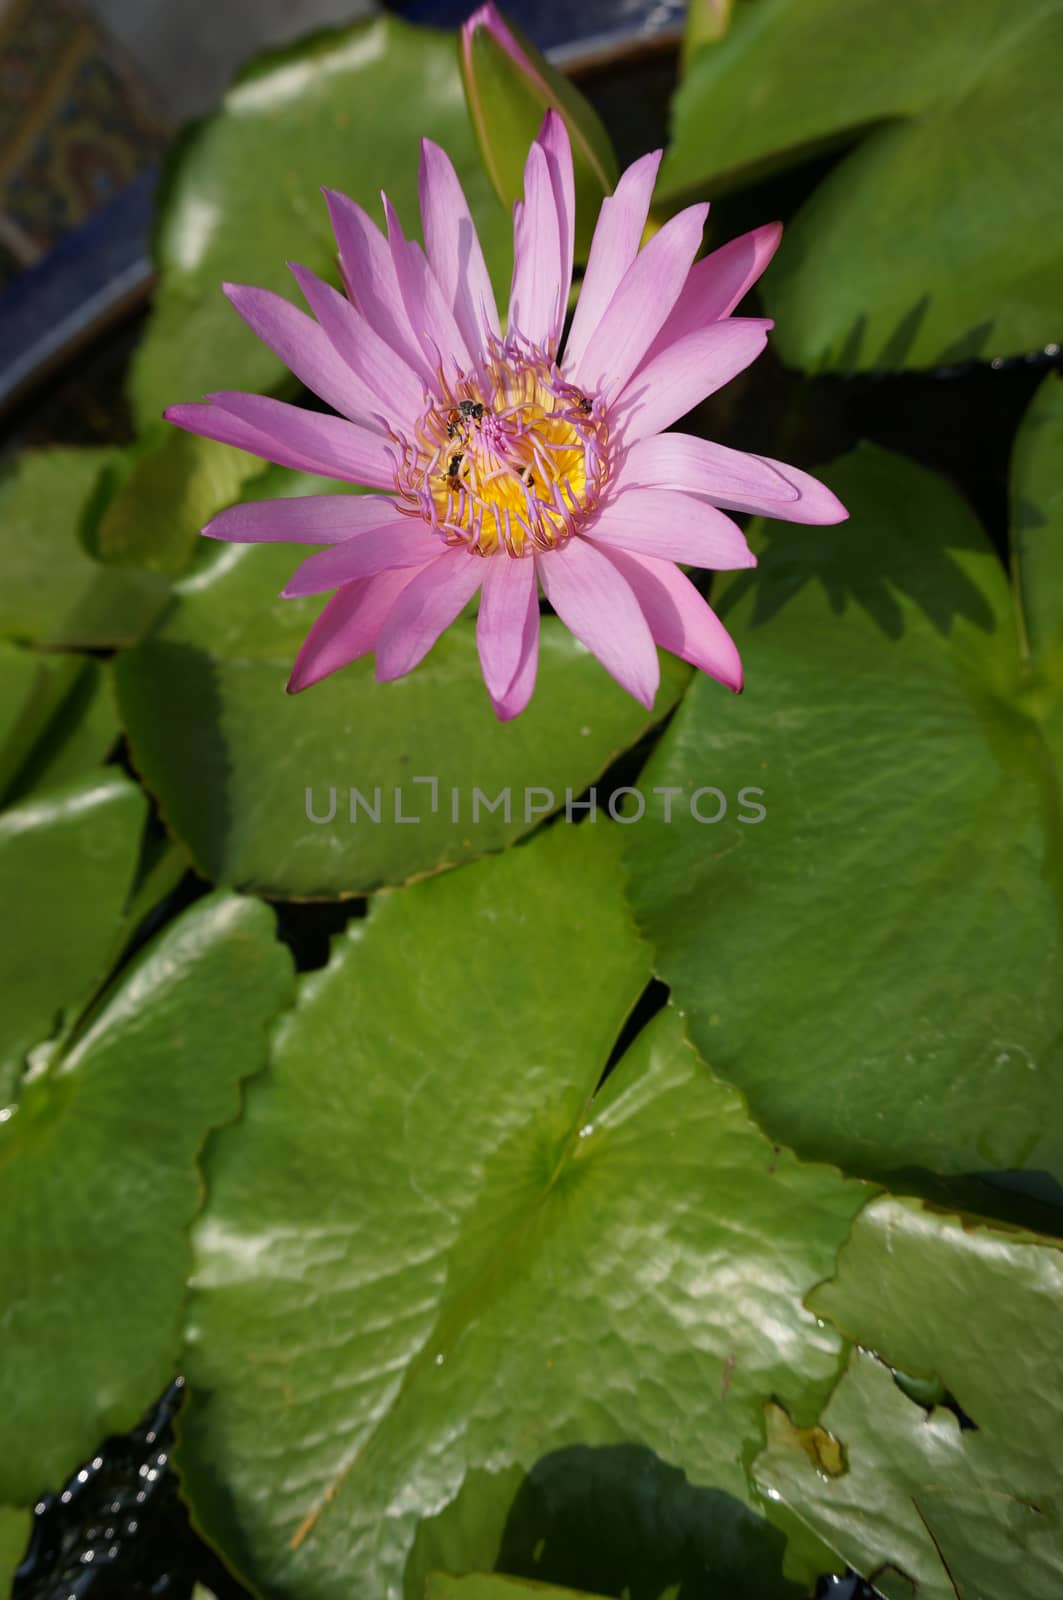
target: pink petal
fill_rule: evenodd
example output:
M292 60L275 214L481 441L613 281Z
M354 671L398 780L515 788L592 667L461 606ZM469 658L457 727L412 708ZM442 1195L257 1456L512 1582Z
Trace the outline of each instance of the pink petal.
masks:
M732 449L695 436L669 432L646 438L626 454L612 482L618 494L634 487L660 486L697 496L725 509L776 517L796 523L837 523L849 515L833 493L809 474L772 459Z
M378 433L385 431L379 415L381 409L379 397L350 368L333 347L324 330L311 318L277 294L262 288L226 283L223 287L228 299L245 322L303 384L343 415L358 419Z
M500 327L492 284L488 274L479 237L457 174L447 154L428 138L422 139L419 184L420 205L426 253L432 270L470 351L475 355L483 351L488 334L500 337Z
M254 501L232 506L213 517L201 530L206 537L240 543L289 542L304 544L338 543L350 538L366 527L378 527L387 515L395 516L395 501L381 496L337 494Z
M819 525L836 524L848 519L849 512L832 491L812 475L788 464L763 457L766 464L779 473L798 494L795 502L781 501L774 505L765 500L763 504L748 507L754 511L794 523Z
M772 223L736 238L693 265L678 300L647 353L647 359L651 359L677 340L714 321L727 317L759 278L774 255L782 235L782 224Z
M686 576L670 562L610 549L608 558L631 587L658 645L685 660L736 692L741 692L743 681L742 665L737 649L722 623Z
M477 642L485 682L493 701L501 700L509 689L521 665L526 622L531 608L538 614L537 589L534 560L530 558L514 558L500 554L487 558L477 622Z
M681 339L640 368L617 400L610 419L616 437L625 447L666 428L748 366L764 349L771 320L732 318L712 324Z
M572 281L576 211L574 165L571 143L564 120L552 107L546 114L537 140L546 155L557 215L560 251L559 320L552 338L555 347L561 335Z
M299 565L282 592L283 598L294 598L328 591L392 568L421 567L441 550L441 541L430 533L425 524L405 518L397 520L393 519L385 525L361 529L351 539L309 557Z
M547 158L542 146L533 142L529 149L524 171L524 202L514 207L514 263L506 332L511 335L517 331L534 344L553 347L559 335L564 309L561 303L561 246L557 211Z
M368 653L374 648L381 626L398 597L415 575L417 569L396 569L344 587L328 602L312 627L297 656L287 687L289 693L297 693Z
M390 681L411 671L424 657L481 586L486 558L470 553L464 546L445 551L422 569L402 593L384 624L376 645L376 676L378 681Z
M740 510L761 509L748 503L753 500L795 503L800 494L777 467L767 459L680 432L669 432L650 436L631 449L621 461L611 482L617 492L636 487L659 487L700 494Z
M608 557L585 540L577 538L557 549L536 555L535 562L543 588L554 610L576 638L588 648L626 691L651 710L659 681L659 664L651 633L631 588Z
M597 546L617 547L643 554L715 570L729 570L757 565L742 532L725 514L704 501L665 489L635 488L627 490L605 505L592 525L586 527L585 536Z
M426 359L412 333L396 274L389 245L378 227L357 203L337 191L325 189L324 193L339 250L343 275L354 304L379 335L427 382L433 381L434 368Z
M567 375L574 371L623 277L636 258L648 215L652 192L663 153L659 149L639 159L623 173L612 196L603 201L594 233L587 265L566 343L563 368Z
M446 376L452 378L472 367L472 360L453 314L419 245L406 239L396 212L387 197L383 196L390 248L396 276L413 336L433 373L442 368Z
M269 397L226 391L207 397L208 404L175 406L165 412L166 419L187 430L228 443L284 466L380 488L394 488L395 473L392 447L380 436L342 418L315 413Z
M617 395L638 366L678 298L701 241L708 206L700 203L681 212L662 227L639 253L621 281L579 361L569 371L573 382L593 393L608 383L611 395Z
M356 376L372 396L375 412L411 431L417 425L425 408L425 387L422 379L380 336L349 300L308 269L291 262L290 268L329 342L341 360Z
M536 683L539 646L540 620L537 600L533 598L529 605L522 630L519 663L511 685L501 697L491 697L493 709L499 721L510 721L524 710L530 701Z

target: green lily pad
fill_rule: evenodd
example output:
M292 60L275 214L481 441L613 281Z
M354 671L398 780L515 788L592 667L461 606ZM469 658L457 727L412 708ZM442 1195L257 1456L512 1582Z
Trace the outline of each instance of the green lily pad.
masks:
M9 1594L14 1573L24 1557L29 1540L31 1519L29 1512L6 1506L0 1506L0 1593Z
M462 180L497 288L507 288L512 257L510 223L491 190L466 113L455 36L383 16L266 56L241 76L216 112L184 137L170 166L158 224L156 249L162 279L147 330L134 359L131 394L141 423L153 422L167 405L217 389L272 389L285 379L282 365L241 322L220 291L223 280L254 283L299 298L285 263L293 259L336 281L336 250L320 188L337 188L380 216L380 188L387 190L410 236L416 228L419 138L427 135L447 150Z
M262 471L261 463L240 450L166 426L134 451L121 484L106 507L94 532L94 553L104 562L130 565L174 576L189 566L200 548L199 530L215 513L237 500L245 481Z
M498 849L526 833L546 814L583 793L613 760L673 706L690 678L689 669L672 657L662 657L662 684L652 716L620 689L556 619L543 619L538 685L530 709L510 724L497 722L483 686L472 619L458 620L414 674L392 685L374 682L372 659L360 661L296 698L284 694L294 657L322 602L278 599L294 564L290 548L233 545L174 588L178 603L157 631L116 663L119 706L137 768L159 801L164 818L205 877L277 896L324 897L353 894L401 882ZM272 472L271 491L306 492L317 481ZM510 808L487 809L507 789Z
M965 503L942 480L897 456L865 447L826 474L853 517L838 528L755 527L762 562L755 581L730 584L722 608L745 658L747 691L739 702L712 701L695 683L641 778L641 787L674 787L671 825L659 800L652 818L626 830L634 904L697 1045L717 1069L742 1087L760 1124L800 1153L873 1175L919 1166L950 1174L1042 1169L1063 1178L1063 1088L1058 769L1048 688L1034 690L1023 666L1007 575ZM706 785L728 798L725 818L713 793L695 802L705 822L692 819L689 796ZM737 802L745 787L757 789L763 821Z
M594 1600L586 1595L577 1595L575 1591L565 1590L531 1581L517 1579L497 1574L470 1574L455 1576L443 1573L429 1574L425 1589L425 1600L552 1600Z
M646 1595L800 1596L783 1572L784 1541L750 1496L745 1467L760 1443L763 1401L774 1393L812 1414L836 1378L842 1342L801 1304L811 1285L830 1271L865 1189L773 1147L750 1122L740 1098L692 1052L672 1011L659 1014L597 1087L619 1032L647 977L647 956L626 911L613 824L551 828L526 846L373 901L369 917L338 938L328 967L303 980L297 1006L276 1032L270 1072L249 1088L241 1125L211 1146L187 1323L190 1400L178 1456L198 1521L264 1596L421 1595L428 1571L489 1569L617 1595L639 1559Z
M107 648L125 645L136 639L167 604L168 588L162 576L124 567L104 567L88 553L83 541L118 460L117 451L54 448L24 454L0 478L0 555L5 579L0 589L0 635L51 648Z
M855 145L830 171L792 222L762 288L783 359L810 368L885 369L1025 352L1059 339L1063 328L1063 215L1057 203L1057 174L1063 161L1063 100L1058 93L1057 66L1063 47L1063 7L1055 0L1031 8L984 0L929 9L923 0L897 0L886 10L875 0L761 0L737 8L726 38L700 51L674 101L674 140L662 169L661 194L720 193L826 150Z
M0 639L0 801L6 803L68 780L101 763L117 740L119 729L108 669L104 664L85 656L36 653Z
M1063 377L1051 373L1039 386L1018 430L1013 451L1010 505L1012 551L1022 615L1022 642L1034 676L1048 684L1063 685ZM1058 718L1061 695L1048 692L1046 714ZM1063 730L1058 731L1058 748L1063 748Z
M119 979L80 1032L44 1070L27 1082L17 1108L0 1131L0 1279L4 1286L4 1359L0 1377L0 1497L26 1503L63 1480L108 1432L129 1429L172 1374L178 1343L179 1309L188 1268L187 1227L203 1199L196 1159L210 1129L236 1116L240 1081L265 1063L265 1027L289 996L290 964L265 906L220 894L196 904L162 934Z
M0 903L17 928L17 936L4 939L0 953L0 990L4 995L3 1023L0 1032L0 1108L10 1105L31 1048L54 1035L64 1016L90 998L94 986L106 975L136 867L147 803L144 794L119 771L103 769L18 803L0 814Z
M781 1496L835 1551L889 1596L925 1595L926 1600L978 1600L1020 1589L1026 1600L1051 1600L1063 1587L1063 1499L1055 1466L1063 1409L1058 1369L1059 1309L1063 1292L1063 1247L1031 1235L976 1226L905 1201L882 1197L862 1212L840 1257L837 1276L814 1293L808 1304L860 1343L815 1432L819 1454L810 1449L810 1429L796 1429L778 1407L769 1414L769 1446L756 1463L756 1478L766 1492ZM904 1396L885 1364L941 1380L964 1420L944 1405L925 1410Z

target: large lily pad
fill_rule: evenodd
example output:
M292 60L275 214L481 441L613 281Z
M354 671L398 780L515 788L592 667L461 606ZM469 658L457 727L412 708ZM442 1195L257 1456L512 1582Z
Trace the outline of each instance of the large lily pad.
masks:
M907 1202L882 1198L863 1211L840 1258L837 1276L813 1294L809 1303L867 1349L856 1350L817 1430L795 1428L778 1407L770 1415L769 1446L755 1466L764 1490L779 1495L888 1597L977 1600L1015 1591L1032 1600L1052 1600L1063 1588L1063 1496L1055 1469L1063 1410L1063 1390L1059 1378L1059 1317L1063 1294L1063 1251L1057 1242L963 1223ZM909 1400L871 1350L909 1376L939 1379L951 1404L925 1409Z
M0 639L0 802L6 802L63 782L101 763L117 740L119 726L107 667L93 658L30 651Z
M188 1264L185 1230L202 1200L196 1157L210 1129L236 1115L240 1080L265 1062L265 1026L288 997L291 963L274 939L270 911L256 903L222 895L198 903L167 929L124 974L77 1037L25 1086L16 1111L0 1129L0 1273L4 1302L4 1357L0 1374L0 1499L30 1504L40 1492L61 1482L107 1433L128 1431L171 1375L178 1344L178 1315Z
M119 771L101 770L23 801L0 814L0 903L11 920L10 935L0 945L0 987L5 999L0 1035L0 1108L10 1105L31 1048L54 1034L64 1015L89 999L95 985L106 975L136 867L147 803L144 794Z
M553 618L543 622L538 688L529 711L507 725L496 721L483 686L472 619L459 620L412 676L390 685L374 682L372 660L362 660L295 699L284 694L293 659L322 602L278 599L294 564L291 549L247 546L223 548L213 563L176 584L177 605L154 634L115 664L120 707L137 768L158 798L165 819L206 877L278 896L330 897L394 884L502 847L528 831L571 792L575 798L675 703L689 679L689 669L671 657L662 658L662 686L651 718ZM307 492L315 481L272 472L273 491ZM510 808L486 809L507 789Z
M90 534L92 518L106 495L108 477L117 469L118 451L54 448L25 454L0 477L0 556L5 580L0 588L0 635L47 647L104 648L125 645L137 638L166 605L168 589L162 576L122 566L105 567L91 557L83 541Z
M1063 215L1057 203L1057 175L1063 160L1063 100L1058 93L1057 68L1063 46L1063 7L1057 1L1017 7L1004 0L970 0L963 6L896 0L885 11L878 0L761 0L737 8L726 38L699 51L674 104L674 142L662 170L662 191L719 193L828 148L856 144L830 172L792 223L762 288L784 358L811 368L892 368L1022 352L1059 340L1063 331Z
M509 281L510 223L490 188L465 110L455 36L383 16L264 57L236 82L218 112L187 134L175 155L163 198L156 243L162 279L149 325L135 359L131 390L140 420L153 421L168 404L220 388L273 388L285 377L282 365L243 325L221 293L222 280L257 283L298 298L285 263L294 260L336 280L336 250L320 188L326 186L348 193L378 217L380 188L386 189L411 234L417 221L418 138L426 134L446 149L456 165L480 231L487 261L500 288Z
M686 1042L674 1012L659 1014L598 1089L602 1069L648 970L623 903L613 824L554 827L527 846L374 901L370 916L338 939L329 967L304 979L297 1007L276 1033L270 1073L250 1087L239 1131L219 1138L208 1155L208 1205L198 1223L186 1362L192 1393L180 1454L190 1498L204 1527L265 1595L318 1600L421 1594L429 1570L503 1570L611 1595L631 1582L632 1543L644 1595L799 1596L782 1575L783 1536L759 1517L744 1470L761 1437L761 1403L773 1393L805 1412L832 1386L842 1343L801 1304L812 1283L828 1273L865 1189L775 1148L753 1127L736 1092L716 1080Z
M711 700L696 683L643 775L642 786L674 786L680 796L666 825L660 800L654 818L627 830L635 906L698 1045L715 1067L743 1087L761 1124L801 1152L875 1175L920 1165L950 1174L1041 1168L1063 1178L1063 1026L1058 751L1051 743L1060 682L1034 690L1022 660L1007 575L963 500L934 475L884 451L863 448L827 475L853 516L842 528L753 530L763 554L756 580L731 584L723 608L745 659L748 690L739 703ZM720 804L711 794L697 803L706 825L690 816L690 791L711 784L730 798L727 817L712 826ZM736 796L745 785L762 790L763 821L743 823Z
M130 565L174 576L188 567L199 550L199 530L216 512L235 501L246 480L262 472L262 464L242 451L161 424L123 463L124 475L93 532L94 553L104 562Z

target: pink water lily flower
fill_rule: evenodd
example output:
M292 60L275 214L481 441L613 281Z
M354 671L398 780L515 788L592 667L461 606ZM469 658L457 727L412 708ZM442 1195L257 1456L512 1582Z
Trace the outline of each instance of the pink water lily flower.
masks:
M577 306L561 347L573 267L574 197L572 154L564 122L551 110L526 160L523 201L514 210L514 269L504 334L475 226L447 154L427 139L422 144L420 200L425 249L407 238L385 196L386 237L356 203L326 190L346 295L299 266L291 268L313 316L264 289L227 285L226 295L252 329L337 416L256 395L225 391L165 413L172 423L286 467L365 485L381 493L315 496L242 504L220 513L202 531L213 539L328 545L301 563L283 593L291 597L334 591L296 658L288 690L299 691L372 651L378 680L394 680L414 668L478 593L477 642L488 693L498 718L516 717L530 701L537 671L540 587L558 617L625 689L649 709L659 683L658 645L738 691L743 681L738 651L717 617L676 562L719 571L755 565L742 532L726 511L755 512L810 523L839 521L847 513L830 491L802 471L687 434L663 431L750 364L765 346L770 321L729 315L772 258L781 229L761 227L695 263L708 207L694 204L642 243L660 151L635 161L602 206Z

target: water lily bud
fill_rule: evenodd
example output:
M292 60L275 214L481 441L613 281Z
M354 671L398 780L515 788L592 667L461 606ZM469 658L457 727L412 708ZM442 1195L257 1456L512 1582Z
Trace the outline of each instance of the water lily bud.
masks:
M594 223L602 198L613 190L618 176L616 158L604 126L584 97L493 4L487 3L474 12L462 28L461 63L468 108L487 172L502 202L509 207L522 196L526 155L549 109L556 109L566 125L573 151L577 204L576 258L585 261Z
M719 42L726 34L730 25L733 8L733 0L689 0L681 52L682 68L686 70L695 56L703 46Z

